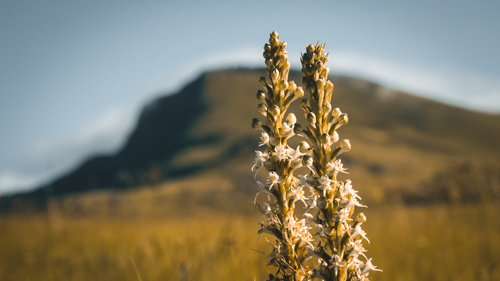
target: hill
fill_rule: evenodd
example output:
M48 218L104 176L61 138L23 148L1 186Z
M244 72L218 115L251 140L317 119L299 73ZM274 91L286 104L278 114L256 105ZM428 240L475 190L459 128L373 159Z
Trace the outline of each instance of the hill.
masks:
M86 161L77 169L45 186L40 187L29 193L0 198L0 207L4 210L19 210L34 206L44 206L49 198L59 198L72 201L79 194L94 190L116 190L127 188L127 192L104 191L91 194L107 194L107 199L119 196L133 201L145 191L130 191L130 187L147 186L157 186L152 197L169 194L175 189L182 193L177 198L186 203L196 193L199 198L191 202L203 201L209 206L227 198L239 198L234 206L240 205L238 200L248 200L255 188L253 174L250 170L260 134L250 128L251 118L258 117L255 93L259 88L257 82L264 70L212 70L200 76L177 93L159 98L153 101L143 109L136 126L123 149L115 155L97 156ZM382 202L388 198L394 190L415 184L450 166L463 161L497 161L500 157L500 116L478 113L450 106L384 87L372 82L350 77L335 76L330 78L335 85L332 105L349 114L349 124L339 130L340 137L350 139L353 149L341 157L355 186L366 201ZM290 111L296 114L300 123L305 124L297 101ZM294 71L290 77L298 83L302 78L300 73ZM222 189L228 197L213 192Z

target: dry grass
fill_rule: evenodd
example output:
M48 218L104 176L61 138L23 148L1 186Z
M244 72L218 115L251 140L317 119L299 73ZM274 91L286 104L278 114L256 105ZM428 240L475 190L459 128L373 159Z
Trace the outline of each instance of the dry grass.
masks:
M255 245L257 225L255 219L242 216L231 217L220 213L198 217L168 219L136 218L126 220L118 218L66 218L55 215L47 216L12 216L0 218L0 280L213 280L264 280L269 268L265 266L266 258L250 248L265 250L268 246L263 238ZM500 280L500 206L451 206L414 207L410 208L399 206L365 210L368 218L365 228L372 243L367 246L368 254L383 272L371 275L373 280Z

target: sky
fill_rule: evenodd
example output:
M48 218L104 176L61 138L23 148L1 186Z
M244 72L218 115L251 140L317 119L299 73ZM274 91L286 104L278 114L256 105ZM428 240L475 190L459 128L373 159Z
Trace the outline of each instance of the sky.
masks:
M460 1L456 0L428 1L373 0L341 1L332 0L318 1L293 0L251 1L133 1L121 0L51 1L0 1L0 195L31 189L73 169L92 155L117 152L133 128L141 108L156 97L174 92L204 71L229 67L264 67L262 51L271 31L276 30L287 44L287 49L292 67L298 68L300 55L306 44L327 42L326 49L330 54L329 66L332 73L361 77L418 95L476 111L499 114L500 107L500 1Z

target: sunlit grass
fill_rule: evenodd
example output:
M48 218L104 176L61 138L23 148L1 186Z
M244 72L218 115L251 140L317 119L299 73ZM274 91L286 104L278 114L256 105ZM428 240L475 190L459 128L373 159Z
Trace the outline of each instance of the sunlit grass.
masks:
M258 225L254 218L218 214L199 217L167 219L135 218L131 220L96 218L70 218L38 215L29 217L13 216L0 218L0 280L207 280L264 280L267 274L266 257L252 248L263 250L267 246L263 236L256 245ZM372 244L365 245L374 263L385 272L369 274L372 280L500 280L500 206L458 206L404 207L372 207L364 212L369 217L365 227Z

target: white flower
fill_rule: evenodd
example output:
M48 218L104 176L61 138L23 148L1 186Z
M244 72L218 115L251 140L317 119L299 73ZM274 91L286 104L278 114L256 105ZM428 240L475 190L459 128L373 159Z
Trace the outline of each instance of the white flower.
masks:
M357 195L357 191L352 188L352 185L350 180L346 180L343 184L342 182L342 196L346 197L349 195L350 195L357 198L361 199L361 197Z
M278 159L279 160L284 160L288 159L288 150L285 146L281 145L275 147L276 155L276 156Z
M357 241L352 242L351 248L352 246L352 252L350 253L350 257L351 256L359 257L357 256L362 255L366 258L367 258L365 254L363 253L367 251L368 250L365 250L362 244L362 240L360 239L355 240Z
M269 158L268 154L264 153L263 153L260 151L254 151L256 152L256 156L254 160L254 164L252 168L252 171L257 170L254 177L255 178L260 169L263 167L265 161Z
M264 132L262 132L260 145L258 146L269 145L269 139L270 139L268 134Z
M318 181L319 184L318 188L322 190L323 190L323 196L326 197L326 191L328 190L332 190L331 184L332 182L332 180L327 177L329 176L323 175Z
M329 267L334 269L335 275L336 277L338 274L338 269L343 266L341 258L336 254L334 254L331 259L330 262L332 265L329 266Z
M339 172L348 174L348 172L346 172L347 168L343 168L343 164L341 163L341 159L337 159L333 164L334 175L335 175L336 177Z
M349 228L347 221L352 221L351 217L350 219L349 216L349 210L347 209L341 209L339 213L339 220L342 225L347 229Z
M359 235L360 236L366 240L367 240L369 244L370 242L366 236L366 232L360 228L362 223L358 223L354 229L353 234L352 232L351 237L355 237Z
M343 208L348 209L353 206L363 207L367 207L366 205L362 205L356 198L355 196L350 196L350 198L348 199L342 199L340 202L340 207Z
M274 184L278 184L279 182L279 176L274 172L270 172L268 178L268 179L266 183L270 185L269 188L269 190L271 190Z
M370 270L377 271L383 271L380 269L376 269L376 265L375 267L371 262L372 258L370 258L360 267L361 271L361 275L368 275L368 271Z
M304 191L302 189L303 187L301 186L295 189L291 187L290 191L287 196L288 199L292 199L293 197L293 203L300 200L301 201L307 206L307 204L305 200L306 199Z

